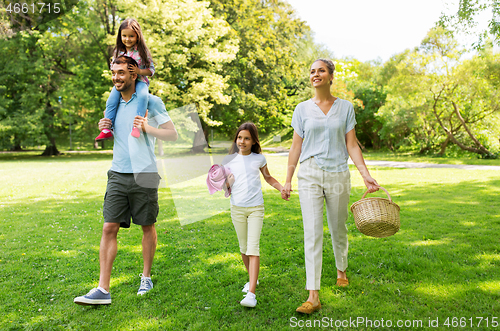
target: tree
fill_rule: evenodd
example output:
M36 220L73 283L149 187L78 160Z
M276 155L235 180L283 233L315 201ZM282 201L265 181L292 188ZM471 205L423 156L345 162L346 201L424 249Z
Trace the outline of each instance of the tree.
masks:
M282 1L276 0L269 1L259 0L211 0L211 6L216 16L226 20L233 29L232 33L239 41L239 50L234 60L225 64L223 70L229 76L227 93L231 96L231 102L227 105L218 105L214 107L213 116L223 124L218 128L222 132L232 134L242 121L252 121L258 125L261 132L265 132L278 127L289 119L299 97L304 90L308 90L308 82L304 79L309 63L302 62L304 53L301 48L306 44L313 43L309 28L305 23L297 18L291 6Z
M121 5L126 15L135 17L140 23L148 46L151 50L156 69L155 75L151 81L150 91L166 100L167 107L174 108L194 103L196 107L205 132L207 126L216 126L222 123L216 119L212 119L211 113L214 105L224 105L230 103L231 97L224 92L228 86L228 73L223 70L223 65L233 60L238 50L238 41L231 32L231 28L224 20L213 16L207 2L191 0L147 0L143 1L127 1Z
M78 0L47 0L42 3L32 0L26 0L21 2L7 1L0 1L0 36L11 36L20 31L32 31L30 30L42 31L54 21L72 11L73 7L78 3Z
M490 37L500 46L500 0L460 0L458 10L455 15L442 15L438 23L443 27L451 31L456 32L462 31L463 32L469 33L472 28L476 26L478 16L483 13L489 14L488 25L487 29L479 33L477 42L474 44L475 48L482 48L486 46Z
M2 97L0 99L0 147L12 150L20 150L22 145L44 143L48 140L44 135L43 128L40 124L43 120L46 107L46 95L50 89L47 76L47 68L42 56L43 52L39 45L40 33L36 32L31 33L21 32L8 39L0 39L0 48L2 56L0 63L0 89Z
M499 134L498 130L491 126L491 123L498 123L499 103L498 92L498 83L494 78L498 73L498 67L494 61L499 57L491 51L475 56L470 60L460 60L463 51L459 49L455 40L440 27L430 31L428 35L423 41L419 50L411 53L397 65L398 73L389 81L387 103L381 109L380 115L384 124L383 132L392 142L401 141L421 146L421 150L435 149L439 143L440 151L442 155L449 143L454 143L462 149L488 157L494 154L486 145L490 145L497 151L499 143L495 143Z
M353 92L353 94L350 101L353 103L356 114L356 135L360 145L363 149L367 147L378 149L381 143L379 134L382 127L382 124L376 114L381 106L385 103L386 95L383 85L378 82L382 68L379 63L371 62L367 62L363 63L354 59L345 59L337 63L339 73L336 79L340 79L347 84L347 88Z
M0 127L3 133L2 148L20 149L22 145L46 144L46 148L43 155L59 155L56 141L67 125L67 112L73 110L74 121L80 120L82 124L93 122L87 116L91 111L78 112L87 105L91 109L98 104L103 109L101 96L104 91L101 72L106 68L104 61L100 67L95 55L100 53L94 47L100 43L88 42L85 37L93 30L97 31L99 26L95 24L95 16L90 3L80 2L78 6L65 14L40 25L32 26L26 31L21 31L0 39L0 44L5 54L5 60L0 68L0 73L4 78L6 92L0 99L0 109L5 115L0 117Z
M208 114L214 103L229 103L230 98L223 93L227 79L223 74L221 64L232 60L237 50L237 41L228 36L230 28L224 20L213 18L208 7L208 3L191 0L155 0L139 2L116 2L108 0L81 1L71 12L52 21L38 31L22 32L0 40L0 46L6 59L0 66L0 76L5 77L0 86L4 92L0 100L0 129L3 133L2 148L9 148L13 146L30 145L34 142L47 145L45 155L58 154L56 139L66 131L70 120L80 136L90 140L95 133L97 120L101 117L107 95L112 86L109 65L119 22L125 17L136 17L140 22L156 63L156 73L149 91L166 99L167 107L172 108L195 102L202 121L211 124ZM36 129L19 128L20 124L25 122ZM15 121L18 114L23 121Z

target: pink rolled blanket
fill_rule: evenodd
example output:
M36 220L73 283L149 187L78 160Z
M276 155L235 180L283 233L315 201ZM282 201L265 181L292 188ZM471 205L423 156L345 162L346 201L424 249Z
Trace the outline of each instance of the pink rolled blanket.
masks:
M221 165L215 164L210 168L208 173L207 180L206 179L208 190L211 195L217 191L224 190L225 192L225 198L229 197L231 193L231 189L227 187L226 182L227 178L231 173L229 167L225 167Z

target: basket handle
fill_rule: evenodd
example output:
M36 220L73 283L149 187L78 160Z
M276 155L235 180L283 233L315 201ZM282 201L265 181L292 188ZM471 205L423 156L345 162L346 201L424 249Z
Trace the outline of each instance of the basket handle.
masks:
M387 195L390 202L392 203L392 201L391 197L386 189L381 186L378 187L383 190ZM369 192L368 193L368 189L364 194L361 199L364 199Z

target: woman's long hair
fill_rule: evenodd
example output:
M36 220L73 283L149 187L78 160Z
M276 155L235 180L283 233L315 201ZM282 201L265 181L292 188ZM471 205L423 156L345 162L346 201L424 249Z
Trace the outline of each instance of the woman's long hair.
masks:
M121 37L121 33L123 29L131 29L136 33L137 37L137 48L142 59L142 63L148 68L151 64L149 58L152 56L144 40L141 28L139 24L134 18L129 18L124 20L121 24L119 28L117 37L116 46L113 52L113 57L116 58L120 52L126 53L127 51L126 47L123 43Z
M246 122L241 125L240 126L237 131L231 148L229 154L238 153L239 149L236 142L239 134L241 131L245 130L249 131L249 132L254 143L251 148L251 152L258 154L262 152L259 140L257 127L256 127L254 123L250 122Z

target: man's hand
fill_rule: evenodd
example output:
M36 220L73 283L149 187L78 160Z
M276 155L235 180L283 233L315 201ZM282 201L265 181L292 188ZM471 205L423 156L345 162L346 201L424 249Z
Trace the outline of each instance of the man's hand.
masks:
M148 114L148 110L146 110L146 113L144 117L139 116L135 116L134 121L133 123L134 127L141 129L144 132L146 132L146 127L148 126L148 122L147 118Z
M105 129L110 129L112 125L112 121L111 120L106 118L102 118L98 124L100 132L101 131Z

